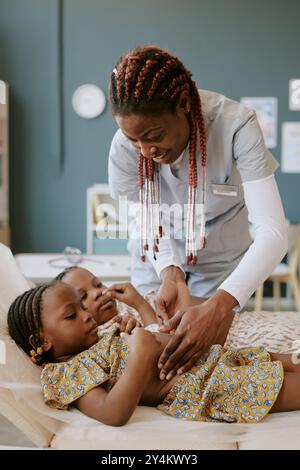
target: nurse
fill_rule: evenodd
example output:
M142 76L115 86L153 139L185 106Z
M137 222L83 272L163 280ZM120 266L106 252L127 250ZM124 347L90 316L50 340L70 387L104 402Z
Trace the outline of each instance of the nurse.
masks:
M259 284L264 281L285 255L287 248L287 231L284 213L274 174L278 164L266 147L254 112L218 93L198 89L191 75L178 58L155 46L146 46L130 51L119 59L112 73L110 83L110 101L112 112L119 127L112 141L109 158L109 183L112 197L126 196L130 202L140 202L140 213L131 226L129 245L132 261L132 283L142 292L151 289L158 289L156 300L164 325L160 331L176 331L159 359L160 377L169 379L175 374L187 371L211 344L224 342L232 321L233 309L241 310ZM207 298L196 306L185 308L189 292L195 296ZM249 232L249 221L252 226L252 238Z

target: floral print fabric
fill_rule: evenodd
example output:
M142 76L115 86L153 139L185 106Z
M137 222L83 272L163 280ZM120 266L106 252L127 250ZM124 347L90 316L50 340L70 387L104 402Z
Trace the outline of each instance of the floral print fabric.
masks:
M208 421L243 422L250 423L260 421L271 409L279 393L283 380L283 371L282 364L278 361L272 362L269 354L263 347L242 349L238 350L226 349L219 345L214 345L204 357L187 373L181 375L158 408L162 411L172 416L191 420ZM62 409L67 409L68 405L84 395L97 386L102 385L109 391L124 371L129 352L127 344L117 335L118 325L110 327L110 331L103 332L97 343L87 350L82 352L66 362L47 364L41 373L41 379L45 402L50 406Z
M162 403L158 408L166 413L178 418L200 421L216 421L254 423L259 421L269 412L276 400L283 382L283 370L281 362L277 361L271 362L269 353L263 347L255 348L247 348L239 350L226 349L219 345L215 345L210 348L208 356L205 361L201 359L188 373L182 374Z

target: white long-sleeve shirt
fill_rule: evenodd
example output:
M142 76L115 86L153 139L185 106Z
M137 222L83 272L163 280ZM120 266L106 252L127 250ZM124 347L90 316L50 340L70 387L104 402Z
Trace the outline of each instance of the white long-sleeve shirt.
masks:
M243 183L244 195L246 206L248 210L248 219L252 226L252 232L254 240L236 268L219 287L232 295L238 302L241 309L261 282L266 279L283 258L287 251L288 238L286 221L276 181L274 174L262 179ZM170 239L163 239L160 243L160 253L157 259L153 264L159 277L162 270L171 265L179 267L183 270L174 240ZM152 256L148 257L152 262Z

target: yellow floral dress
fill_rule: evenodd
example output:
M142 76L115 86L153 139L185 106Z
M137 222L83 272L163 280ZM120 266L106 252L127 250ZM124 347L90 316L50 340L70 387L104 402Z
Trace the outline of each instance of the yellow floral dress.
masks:
M274 404L281 388L284 376L281 362L277 361L272 362L269 354L264 347L248 348L238 350L226 349L219 345L213 345L210 349L205 360L199 360L196 364L188 373L182 374L158 408L166 413L175 417L198 421L236 422L253 423L260 421L270 410Z
M103 332L97 343L87 350L83 351L66 362L50 363L45 366L41 374L41 381L45 402L52 407L62 409L67 409L70 404L87 393L92 389L102 384L108 392L117 381L124 370L129 350L126 342L118 335L120 329L116 324L111 326L107 332Z
M219 345L213 345L204 359L199 360L190 372L181 375L158 408L162 411L175 417L192 420L205 421L244 422L250 423L260 421L270 410L277 397L283 382L283 370L281 362L271 362L270 356L263 347L238 350L226 349ZM118 326L103 334L97 343L87 350L80 353L67 362L47 364L41 373L41 380L45 402L50 406L61 409L67 409L69 405L92 389L100 385L104 386L106 390L110 390L124 371L129 351L126 343L118 334Z

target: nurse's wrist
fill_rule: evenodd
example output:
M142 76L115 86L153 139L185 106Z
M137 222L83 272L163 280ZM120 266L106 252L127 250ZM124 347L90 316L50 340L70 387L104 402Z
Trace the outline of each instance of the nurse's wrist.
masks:
M163 283L166 280L171 280L176 282L181 281L181 282L185 282L185 274L183 270L178 266L171 265L163 269L160 274L160 278Z
M220 315L226 316L226 314L232 311L235 307L239 305L238 300L226 291L222 289L217 289L217 290L214 295L210 298L208 302L212 304L217 311L218 311Z

